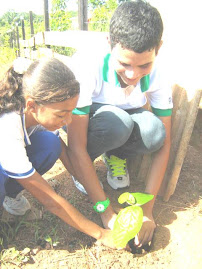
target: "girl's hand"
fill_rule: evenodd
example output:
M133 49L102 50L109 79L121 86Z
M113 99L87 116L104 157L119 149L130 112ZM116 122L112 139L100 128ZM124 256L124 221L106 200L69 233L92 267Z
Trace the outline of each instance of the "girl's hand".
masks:
M97 240L96 244L99 245L103 245L113 249L117 249L117 246L116 248L115 243L113 237L113 233L112 231L107 229L103 229L101 238L98 240ZM128 251L131 251L130 247L127 245L125 249Z
M113 235L112 231L107 229L103 229L101 238L97 240L96 244L101 245L103 245L109 247L113 249L116 249L115 243L114 242Z

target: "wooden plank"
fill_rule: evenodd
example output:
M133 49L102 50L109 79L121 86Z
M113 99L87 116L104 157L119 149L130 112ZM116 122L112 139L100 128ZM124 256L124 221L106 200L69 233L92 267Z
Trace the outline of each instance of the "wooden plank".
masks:
M108 45L107 44L107 33L103 32L80 31L67 31L63 32L53 31L51 32L44 32L45 44L46 45L69 47L71 47L77 49L84 49L87 47L93 47L97 45L104 46Z
M54 55L54 53L52 49L48 48L39 48L38 51L38 56L39 58L46 57L53 57Z
M188 109L187 117L186 118L186 123L184 127L183 133L178 150L173 167L171 176L169 179L168 184L165 195L164 196L164 201L168 201L171 195L174 193L179 176L185 156L186 156L187 149L193 129L195 122L198 110L199 104L201 99L201 95L202 91L198 89L195 93L194 98L190 101Z
M127 159L127 166L130 178L132 179L136 179L138 176L139 168L140 168L143 156L142 155L138 155L134 158Z
M44 36L44 32L40 32L38 33L34 36L35 40L35 45L41 45L45 44Z
M140 168L138 174L138 180L146 182L147 180L148 172L150 168L152 160L152 154L147 154L143 155L143 157Z
M35 38L33 37L29 39L28 42L28 46L26 47L35 47Z
M171 148L170 157L170 161L171 163L176 155L180 140L181 140L182 135L185 124L187 114L188 110L188 102L186 90L182 88L176 88L176 90L178 93L175 98L173 103L174 105L174 112L172 116L171 138Z

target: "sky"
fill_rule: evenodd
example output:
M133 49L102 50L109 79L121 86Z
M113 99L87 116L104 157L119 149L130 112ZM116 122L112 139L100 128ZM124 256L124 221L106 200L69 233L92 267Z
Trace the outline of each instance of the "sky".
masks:
M36 14L41 15L43 14L44 4L44 0L0 0L1 7L0 10L0 16L1 16L10 9L12 9L17 12L27 12L32 11ZM77 1L75 0L69 0L68 3L68 7L72 9L78 8L77 7ZM51 1L52 0L49 0L49 4Z

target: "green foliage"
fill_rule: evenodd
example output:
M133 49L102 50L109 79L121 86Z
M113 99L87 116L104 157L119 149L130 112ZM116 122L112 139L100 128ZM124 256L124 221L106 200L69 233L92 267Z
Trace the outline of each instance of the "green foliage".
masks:
M111 17L114 11L117 7L117 5L118 5L116 0L108 0L104 1L100 1L102 2L106 2L102 5L100 5L96 8L93 11L91 19L89 23L89 30L96 31L109 31L109 25Z
M67 7L67 1L65 0L52 0L52 8L51 12L54 13L59 10L63 10L64 11Z
M67 11L67 1L65 0L52 0L52 7L50 17L50 27L52 31L66 31L70 29L71 29L72 23L71 21L72 13ZM61 47L52 46L52 49L56 52L67 56L71 55L71 48Z
M94 9L105 4L106 2L106 0L89 0L88 2L89 6L93 8Z
M2 76L11 64L16 57L15 50L11 48L2 46L0 46L0 80Z
M55 31L59 30L60 31L64 31L70 29L71 25L71 19L70 21L71 16L71 12L70 14L66 9L67 7L66 0L52 0L52 8L50 16L50 22L51 30Z
M109 1L106 0L88 0L88 4L90 8L95 9L104 5ZM129 1L131 0L116 0L117 4L119 4L123 2Z
M22 39L22 19L24 20L24 24L25 30L26 39L29 39L31 36L30 22L29 17L29 13L24 12L18 13L12 10L10 10L4 14L0 18L0 35L1 39L0 40L0 45L8 47L9 45L10 47L17 46L11 42L11 39L16 39L16 27L18 27L19 34L19 38ZM42 15L37 15L33 13L33 17L34 29L35 33L42 31L44 31L44 20Z

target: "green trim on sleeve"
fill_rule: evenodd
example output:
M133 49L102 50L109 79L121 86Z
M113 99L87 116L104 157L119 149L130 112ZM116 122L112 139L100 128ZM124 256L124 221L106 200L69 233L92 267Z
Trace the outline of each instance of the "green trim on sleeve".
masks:
M141 90L142 92L146 92L149 88L150 77L149 74L141 78L140 82Z
M90 106L84 106L86 107L79 108L75 108L72 112L72 114L77 115L85 115L90 113Z
M160 109L152 107L150 108L152 108L152 112L157 116L164 117L173 115L172 114L172 109Z

